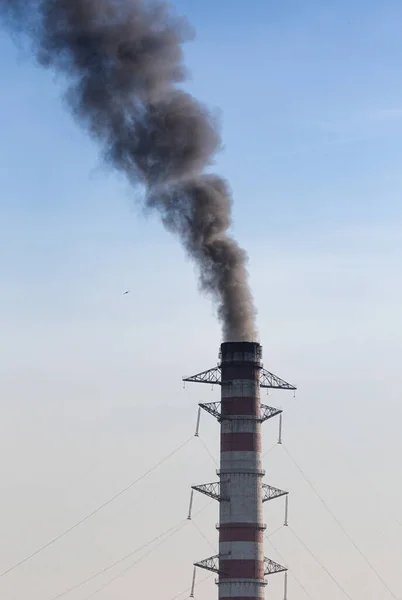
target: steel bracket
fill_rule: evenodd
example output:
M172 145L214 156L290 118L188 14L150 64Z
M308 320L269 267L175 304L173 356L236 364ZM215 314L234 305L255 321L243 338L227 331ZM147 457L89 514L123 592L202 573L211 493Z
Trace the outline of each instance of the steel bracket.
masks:
M197 567L219 574L220 573L219 566L219 555L216 555L196 563L194 563L194 566Z
M277 563L266 557L264 559L264 576L268 576L274 574L287 571L287 568Z
M263 503L271 500L277 498L287 495L288 495L289 492L274 487L266 484L262 484L263 492L263 497L262 501Z
M192 486L192 489L199 492L220 502L221 501L226 500L220 496L220 482L215 483L211 483L199 485Z
M295 391L296 387L263 368L260 366L260 387L263 388L287 390ZM215 385L222 385L221 376L221 366L219 366L213 368L189 377L183 377L183 381L186 382L205 383ZM230 385L232 382L226 382L225 385Z
M210 403L203 403L199 404L200 408L201 408L214 417L220 422L223 420L237 420L242 419L247 420L251 418L249 416L245 415L238 415L234 416L228 415L222 416L221 411L221 402L214 402ZM283 411L279 409L262 404L261 405L260 419L256 419L262 423L268 420L281 414Z

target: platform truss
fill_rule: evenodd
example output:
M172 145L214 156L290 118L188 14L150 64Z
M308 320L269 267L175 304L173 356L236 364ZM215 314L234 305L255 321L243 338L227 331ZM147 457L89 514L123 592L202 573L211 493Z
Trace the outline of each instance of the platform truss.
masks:
M266 557L265 556L264 563L264 576L269 576L277 573L284 572L288 570L287 568L281 565Z
M192 489L218 501L224 500L224 498L221 498L220 491L220 482L216 482L214 483L210 483L199 485L192 486Z
M263 368L260 368L260 387L263 388L289 390L296 391L296 387ZM206 383L212 385L222 385L221 378L221 367L219 366L213 368L189 377L184 377L182 381L187 382Z
M195 567L198 567L218 574L220 573L219 566L219 555L216 555L209 558L203 560L194 564Z
M289 494L289 492L274 487L266 484L262 484L263 492L263 500L262 498L263 503Z
M215 417L219 422L221 418L221 402L214 402L210 403L200 403L199 406L208 413Z
M194 566L217 574L222 574L219 567L219 555L216 555L195 563L194 562ZM266 557L264 559L264 577L283 572L287 571L287 568L281 565Z
M210 483L192 486L192 490L196 491L220 502L228 499L221 497L220 490L220 482L213 482L215 483ZM263 495L262 500L263 503L281 497L285 496L289 494L289 492L280 489L266 484L262 484Z
M277 408L271 407L267 405L261 404L261 415L260 419L262 423L270 419L279 415L283 412L282 410Z
M219 421L224 420L222 419L229 420L232 418L229 414L222 417L221 412L221 402L213 402L211 403L200 403L199 406L208 413L215 417ZM261 407L260 422L264 422L272 418L277 416L283 412L282 410L262 404Z

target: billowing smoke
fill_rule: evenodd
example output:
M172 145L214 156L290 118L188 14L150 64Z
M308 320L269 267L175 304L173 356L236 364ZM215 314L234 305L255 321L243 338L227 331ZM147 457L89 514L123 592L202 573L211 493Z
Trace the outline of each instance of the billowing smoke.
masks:
M39 64L65 74L69 83L66 95L73 114L101 144L106 161L125 174L133 184L142 184L146 190L145 197L146 204L159 212L166 228L178 235L186 250L199 267L200 289L211 294L218 306L218 313L223 325L223 336L226 341L256 340L255 311L246 269L247 255L230 235L232 199L227 182L219 176L206 173L221 145L217 124L207 108L179 87L187 79L183 61L182 44L192 36L188 24L174 14L165 3L136 0L0 0L0 13L8 27L28 35Z

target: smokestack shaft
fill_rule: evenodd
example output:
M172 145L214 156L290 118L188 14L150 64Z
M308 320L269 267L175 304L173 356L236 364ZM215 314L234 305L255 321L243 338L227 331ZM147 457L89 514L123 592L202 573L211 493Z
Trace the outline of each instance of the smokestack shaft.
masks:
M222 500L220 504L219 545L220 564L219 600L262 600L264 596L264 552L263 545L264 525L262 519L262 478L264 474L262 470L260 404L260 389L259 380L261 364L261 345L250 342L228 342L221 345L221 371L222 375L220 480Z

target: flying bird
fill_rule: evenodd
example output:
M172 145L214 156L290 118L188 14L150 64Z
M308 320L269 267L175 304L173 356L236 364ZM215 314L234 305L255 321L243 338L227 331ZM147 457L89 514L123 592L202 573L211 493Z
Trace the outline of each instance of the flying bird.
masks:
M123 295L125 295L129 294L129 290L128 290L124 292Z

